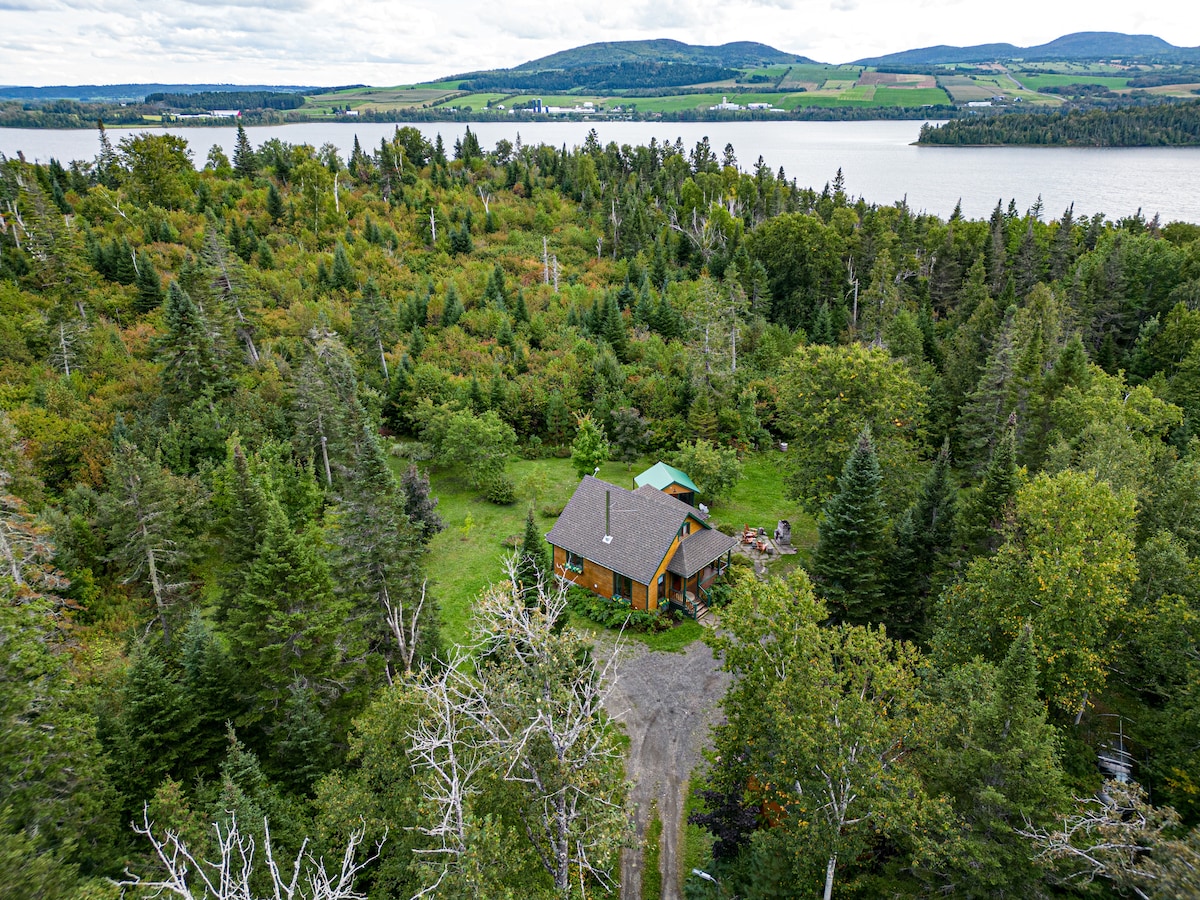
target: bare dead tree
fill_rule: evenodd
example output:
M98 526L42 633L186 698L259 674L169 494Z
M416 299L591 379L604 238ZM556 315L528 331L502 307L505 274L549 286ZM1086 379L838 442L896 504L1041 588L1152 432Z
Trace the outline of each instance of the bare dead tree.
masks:
M534 852L562 895L568 892L573 871L611 888L608 866L623 838L625 821L622 755L602 706L618 654L613 653L602 670L582 650L580 638L569 630L556 631L554 624L567 608L565 586L550 587L539 578L535 595L517 590L516 558L506 561L507 582L493 586L478 602L477 640L466 654L448 661L435 677L426 670L418 688L426 709L409 735L416 766L425 774L425 798L438 812L433 823L421 829L440 843L432 852L447 856L438 884L467 843L472 782L485 767L521 789L525 801L520 804L524 830Z
M1196 873L1200 860L1185 842L1167 837L1179 826L1179 815L1171 807L1154 807L1147 800L1143 790L1138 784L1106 781L1101 792L1090 798L1076 798L1076 811L1061 817L1054 828L1037 828L1027 821L1025 829L1017 832L1032 842L1037 851L1035 860L1050 864L1057 870L1055 878L1063 884L1086 885L1100 879L1111 882L1123 893L1128 891L1145 900L1153 896L1183 896L1171 882L1170 861L1190 857L1186 864L1193 871L1189 887L1196 888Z
M710 226L710 218L706 215L701 215L698 208L693 208L690 222L680 222L677 213L672 210L668 223L671 229L686 237L700 253L706 264L710 261L714 253L725 245L725 236L719 228Z
M486 715L487 709L476 684L467 674L466 655L457 650L435 675L427 669L414 684L422 709L409 736L415 769L424 774L422 789L425 798L437 812L432 824L420 826L416 830L438 842L438 846L423 852L454 857L467 847L468 798L476 793L477 777L488 762L488 741L480 739L476 726Z
M399 659L403 662L405 675L411 674L413 661L419 641L420 631L420 615L426 600L427 579L422 582L420 598L414 609L406 611L402 596L393 600L384 583L383 604L385 609L387 625L395 641ZM386 671L389 684L394 684L390 665Z
M114 883L123 888L134 888L150 892L153 897L173 896L189 900L250 900L256 895L250 883L264 867L270 879L271 897L275 900L365 900L366 896L354 887L358 875L377 858L385 836L371 855L361 861L356 858L365 833L365 828L355 829L349 837L339 868L331 872L326 869L324 859L315 858L305 839L290 872L275 857L268 824L264 818L264 838L260 862L255 862L256 848L253 836L241 834L235 817L225 829L214 823L216 839L216 860L198 860L177 833L167 830L162 837L157 836L144 807L142 823L133 823L133 831L148 840L166 875L156 880L145 879L125 869L126 880Z

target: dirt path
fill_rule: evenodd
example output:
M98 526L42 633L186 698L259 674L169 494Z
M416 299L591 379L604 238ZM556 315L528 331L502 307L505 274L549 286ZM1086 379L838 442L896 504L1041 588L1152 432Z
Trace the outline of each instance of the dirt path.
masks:
M699 640L680 653L652 652L639 642L627 639L623 644L615 682L606 703L609 713L623 724L631 742L627 767L638 847L622 852L621 900L641 900L642 860L640 842L644 835L651 801L656 801L663 827L660 858L662 876L662 900L682 900L682 888L679 877L682 816L689 776L702 759L701 752L709 740L710 727L718 720L720 703L728 684L728 675L720 670L711 650ZM613 645L596 644L597 656L610 654Z

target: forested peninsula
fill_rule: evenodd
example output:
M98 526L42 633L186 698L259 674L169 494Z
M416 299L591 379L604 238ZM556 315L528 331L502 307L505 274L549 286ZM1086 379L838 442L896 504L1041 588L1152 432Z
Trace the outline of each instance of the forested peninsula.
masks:
M320 898L592 898L673 886L690 897L1185 897L1200 891L1200 224L998 206L987 220L945 219L848 195L839 172L824 187L805 187L746 147L605 144L594 131L580 148L480 143L470 129L452 148L401 127L376 147L321 148L239 135L233 158L170 134L99 135L94 159L36 164L0 157L0 895L10 899L293 896ZM544 537L582 483L607 482L615 522L634 474L661 460L690 476L713 525L742 542L709 591L658 611L639 610L620 580L567 590L559 579L583 564L554 564ZM620 681L627 699L671 697L711 715L707 762L678 775L670 803L638 805L640 744L624 737L632 707L604 705L622 659L655 661L657 677ZM786 518L797 554L769 553L764 535ZM650 731L675 747L677 718L657 713ZM709 653L705 682L668 674ZM702 603L719 629L692 621Z
M1174 146L1200 146L1200 101L1181 103L1160 103L1119 108L972 116L957 119L941 125L923 124L917 143L925 145L964 146L1015 145L1109 147Z

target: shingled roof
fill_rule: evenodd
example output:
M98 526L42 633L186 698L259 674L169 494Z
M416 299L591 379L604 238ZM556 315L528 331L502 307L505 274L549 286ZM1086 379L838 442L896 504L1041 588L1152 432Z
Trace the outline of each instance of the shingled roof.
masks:
M585 476L547 537L549 542L642 584L651 584L685 519L691 518L703 526L682 540L668 564L668 571L689 578L736 545L736 540L713 529L701 520L693 507L648 485L630 491L589 476ZM608 534L611 539L606 542L606 498L608 509Z
M651 584L683 522L689 517L696 518L696 511L687 504L652 489L630 491L589 476L585 476L547 537L552 545L568 550L641 584ZM609 543L604 543L606 494L609 502Z
M690 578L714 560L728 552L737 544L737 540L715 529L703 529L691 534L682 540L668 565L668 571L686 578Z

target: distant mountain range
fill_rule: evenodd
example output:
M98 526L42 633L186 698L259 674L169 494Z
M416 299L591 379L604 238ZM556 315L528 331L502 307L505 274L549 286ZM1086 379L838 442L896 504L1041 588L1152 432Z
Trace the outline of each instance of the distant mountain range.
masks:
M213 84L170 84L147 83L141 84L83 85L64 85L37 87L0 85L0 99L35 101L66 99L84 102L130 102L141 103L148 95L156 93L174 93L265 91L304 93L310 93L315 89L308 86L280 86Z
M708 85L734 78L742 70L771 66L826 64L757 42L732 42L717 46L693 45L670 39L598 42L551 54L507 69L471 72L441 80L461 80L463 90L513 92L528 90L553 92L580 89L612 91ZM1029 62L1114 59L1181 65L1200 64L1200 48L1177 47L1156 36L1103 32L1078 32L1035 47L1019 47L1005 42L964 47L940 45L856 60L854 65L918 69L941 65L1016 60ZM265 91L319 94L336 89L305 86L147 83L135 84L33 87L0 85L0 100L43 101L58 99L112 103L141 102L147 95L159 93L178 94L204 92Z
M1153 35L1130 35L1112 32L1080 32L1067 35L1045 44L1025 48L1006 43L995 43L964 47L941 45L856 60L854 64L874 66L920 66L987 62L996 60L1053 61L1094 59L1137 59L1171 63L1200 62L1200 48L1177 47Z

